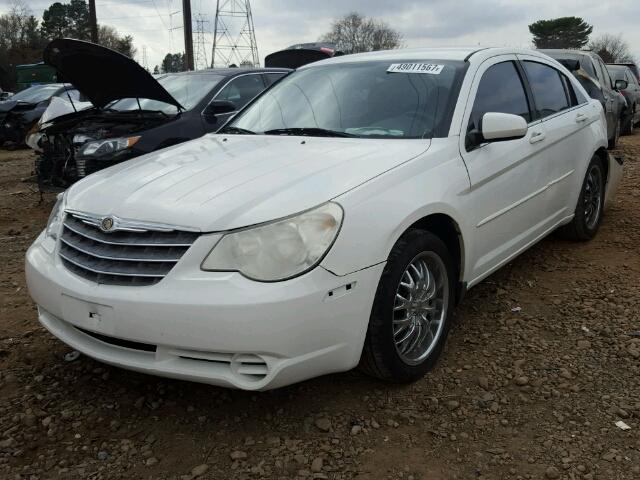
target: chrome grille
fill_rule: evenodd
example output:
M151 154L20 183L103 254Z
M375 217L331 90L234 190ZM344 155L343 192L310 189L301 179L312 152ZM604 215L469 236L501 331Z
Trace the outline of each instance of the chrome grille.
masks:
M121 285L152 285L158 282L168 273L197 238L199 233L172 229L162 226L155 227L148 225L131 227L107 233L101 230L96 219L83 214L66 213L60 242L59 255L67 269L82 277L102 284Z

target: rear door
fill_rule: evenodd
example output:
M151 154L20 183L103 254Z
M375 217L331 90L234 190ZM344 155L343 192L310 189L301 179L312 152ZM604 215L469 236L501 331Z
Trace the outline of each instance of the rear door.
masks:
M593 153L591 149L593 144L588 127L591 123L599 120L600 116L598 104L590 104L580 91L574 88L572 81L551 62L536 56L518 55L532 92L537 114L545 126L547 147L545 153L545 162L549 174L546 191L544 195L550 224L554 224L573 214L585 169Z
M548 162L545 152L548 143L544 124L536 117L526 85L515 55L501 55L487 60L480 66L474 77L463 119L460 146L461 154L467 167L471 183L470 198L474 199L470 213L475 227L472 258L476 259L470 283L474 283L516 255L547 229L550 223L546 199L543 193L549 179ZM482 116L488 112L510 113L522 116L529 123L529 131L524 138L472 146L466 141L467 133L480 127Z

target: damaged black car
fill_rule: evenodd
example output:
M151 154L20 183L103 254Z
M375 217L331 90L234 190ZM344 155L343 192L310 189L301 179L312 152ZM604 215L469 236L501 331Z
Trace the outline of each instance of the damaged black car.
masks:
M60 116L41 126L39 144L40 156L36 162L36 171L41 189L64 188L91 173L132 158L217 131L229 118L268 86L287 73L287 69L250 69L232 68L164 74L155 78L133 60L110 49L86 42L68 39L59 39L51 42L45 50L44 60L75 86L93 104L92 108Z
M32 86L13 95L7 100L0 102L0 146L7 143L17 146L23 145L26 134L38 121L47 107L51 98L55 96L65 96L69 95L72 100L78 98L78 92L71 87L58 83Z

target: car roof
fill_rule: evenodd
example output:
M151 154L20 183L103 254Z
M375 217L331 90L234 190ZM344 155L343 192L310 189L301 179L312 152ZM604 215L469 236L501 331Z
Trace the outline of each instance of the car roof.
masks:
M248 73L286 73L291 71L290 69L282 68L211 68L207 69L181 72L167 72L160 75L219 75L227 77Z
M597 55L595 52L588 50L560 49L540 49L539 51L553 57L555 55L561 55L565 58L572 58L576 59L579 57L586 57L584 56L592 57L596 57Z
M472 61L477 62L481 62L488 58L498 55L517 54L527 54L542 57L547 57L539 51L529 49L512 47L474 47L428 48L397 49L346 55L319 61L301 67L299 69L312 68L324 65L356 62L373 61L391 61L428 60Z

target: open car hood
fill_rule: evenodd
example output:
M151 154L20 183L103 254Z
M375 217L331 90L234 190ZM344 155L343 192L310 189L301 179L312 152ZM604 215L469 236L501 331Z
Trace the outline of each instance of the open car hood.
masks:
M71 39L57 39L50 42L44 51L43 58L45 63L55 68L66 81L71 83L91 101L95 107L101 108L113 101L124 98L143 98L161 101L183 109L179 102L143 68L132 59L113 50L88 42Z

